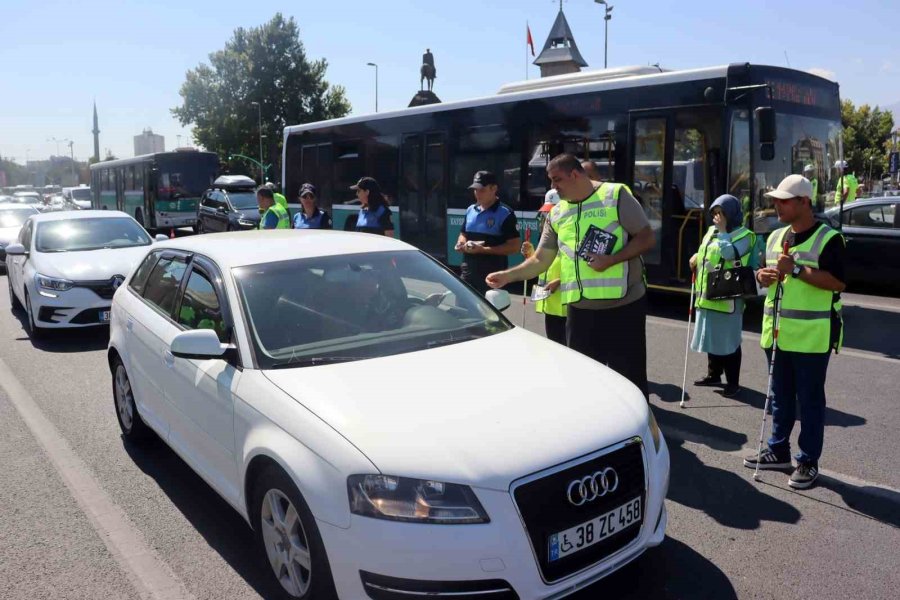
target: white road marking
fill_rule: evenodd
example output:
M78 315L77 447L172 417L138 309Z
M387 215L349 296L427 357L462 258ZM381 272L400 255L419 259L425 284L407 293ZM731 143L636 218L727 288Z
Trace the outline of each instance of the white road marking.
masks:
M861 359L870 360L892 364L897 364L900 360L898 359L863 351L842 349L837 356L848 356ZM679 321L657 317L647 316L647 322L653 324L676 329L686 329L687 324ZM744 331L743 336L750 339L759 341L761 335L754 333Z
M59 432L43 413L25 388L4 361L0 358L0 384L35 438L41 446L79 506L89 519L97 533L141 597L146 600L193 600L192 596L173 572L148 545L140 532L129 520L125 514L104 491L87 466L75 453Z

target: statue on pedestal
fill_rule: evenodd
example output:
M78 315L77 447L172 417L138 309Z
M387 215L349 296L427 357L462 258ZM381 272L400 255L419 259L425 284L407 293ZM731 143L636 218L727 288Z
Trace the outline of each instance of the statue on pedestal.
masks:
M422 65L420 69L420 90L425 91L424 83L427 79L429 92L433 90L433 84L436 77L436 71L433 54L431 53L430 49L426 49L422 59Z

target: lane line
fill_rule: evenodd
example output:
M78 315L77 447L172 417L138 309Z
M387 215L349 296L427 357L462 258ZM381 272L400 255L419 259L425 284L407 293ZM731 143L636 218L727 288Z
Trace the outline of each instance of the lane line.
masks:
M836 356L846 356L896 365L900 360L868 352L849 349L841 349L840 353ZM685 330L688 324L674 320L651 316L647 316L647 322L653 324L671 328ZM752 340L758 341L761 336L755 333L744 331L743 336Z
M87 466L75 453L56 428L43 413L31 396L4 361L0 358L0 384L35 438L41 446L64 483L140 596L146 600L194 600L192 596L175 574L157 555L121 509L102 488Z

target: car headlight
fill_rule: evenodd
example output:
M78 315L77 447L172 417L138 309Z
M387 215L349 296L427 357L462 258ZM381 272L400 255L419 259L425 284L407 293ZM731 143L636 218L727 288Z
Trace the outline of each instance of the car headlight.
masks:
M243 226L255 226L258 224L257 223L251 220L243 219L238 219L238 223Z
M652 410L648 405L648 426L650 430L656 452L658 453L661 447L662 435Z
M60 292L69 290L73 287L74 283L68 280L57 278L48 277L40 274L35 274L35 280L39 288Z
M463 485L384 475L354 475L347 478L351 512L355 514L374 518L398 521L435 524L467 524L488 523L490 520L471 488Z

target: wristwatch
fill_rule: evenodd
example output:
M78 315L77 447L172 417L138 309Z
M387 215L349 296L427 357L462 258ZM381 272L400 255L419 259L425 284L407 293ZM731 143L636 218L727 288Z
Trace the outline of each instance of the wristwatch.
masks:
M799 277L803 270L801 266L797 265L795 265L792 271L792 277L796 278Z

